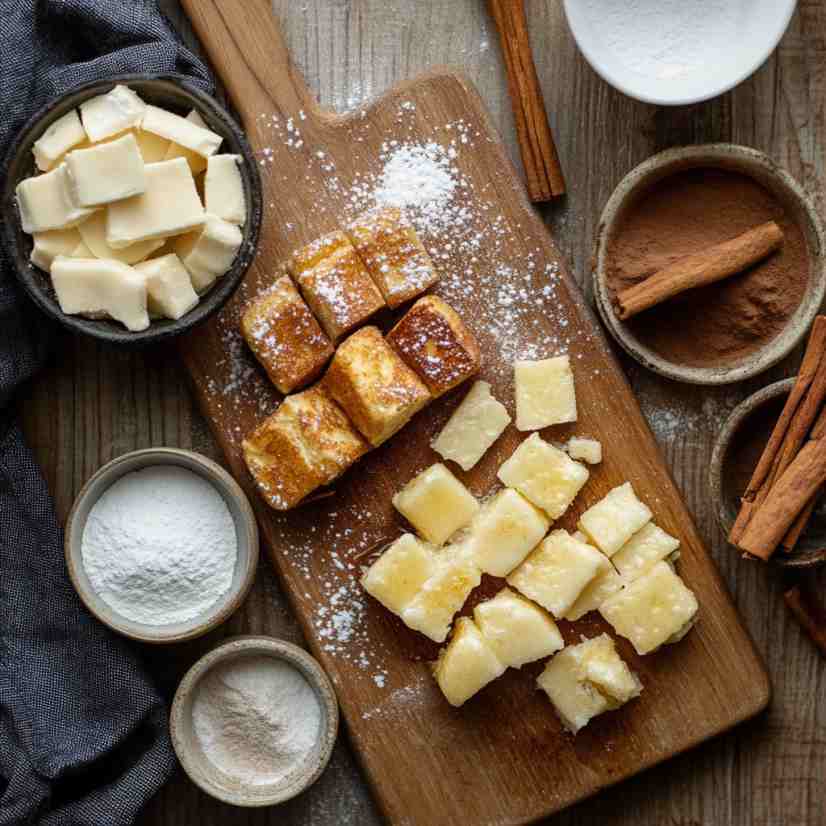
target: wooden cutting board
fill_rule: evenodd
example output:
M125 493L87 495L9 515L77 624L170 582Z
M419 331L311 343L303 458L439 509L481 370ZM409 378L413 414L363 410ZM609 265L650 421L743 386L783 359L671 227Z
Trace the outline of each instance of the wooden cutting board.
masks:
M266 0L183 0L195 28L242 119L260 161L265 197L261 247L242 288L220 317L186 338L181 348L200 403L234 473L253 499L270 554L311 648L333 679L349 733L383 811L394 824L513 824L544 816L713 736L764 709L771 695L767 675L683 504L626 381L543 224L533 209L474 88L456 72L433 73L395 88L365 109L342 117L320 110L291 62ZM549 356L567 349L574 365L580 414L578 425L550 428L542 435L562 442L573 432L601 439L605 456L572 510L580 513L617 484L629 479L660 525L682 540L681 574L700 599L699 624L682 642L642 659L623 641L619 650L645 683L642 696L619 711L600 716L574 739L563 732L547 700L534 689L539 664L505 674L457 711L444 702L426 666L438 648L412 632L360 591L358 571L375 549L401 533L390 495L422 468L439 459L428 444L464 394L463 388L433 403L388 444L373 452L339 482L333 495L286 515L270 511L256 495L241 456L240 439L279 401L237 336L238 307L274 278L280 264L294 248L340 226L369 201L388 155L401 146L433 142L447 148L451 181L458 182L448 223L423 235L444 277L438 291L453 303L480 339L484 361L482 375L513 413L512 358ZM511 427L469 474L453 469L479 497L494 488L496 469L523 437ZM588 618L575 624L560 624L568 643L607 629L600 619ZM501 584L486 578L479 592L493 594ZM574 512L559 523L572 529Z

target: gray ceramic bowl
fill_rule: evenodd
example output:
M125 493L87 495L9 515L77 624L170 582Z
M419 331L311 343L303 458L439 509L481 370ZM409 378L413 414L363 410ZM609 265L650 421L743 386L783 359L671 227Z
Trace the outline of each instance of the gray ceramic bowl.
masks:
M67 520L64 539L66 561L71 581L87 608L102 622L124 636L147 643L170 643L191 639L205 634L229 618L244 600L254 580L259 554L259 539L257 523L249 501L240 487L226 471L214 462L197 453L171 448L151 448L132 452L116 458L98 470L85 484L74 503ZM238 552L232 583L226 594L207 611L186 622L158 626L131 621L115 611L94 591L84 569L82 559L82 537L89 511L105 490L126 473L161 464L180 466L196 473L211 483L224 499L235 522Z
M595 302L602 320L619 345L639 363L657 373L671 379L699 385L722 385L750 378L769 368L787 355L806 333L819 309L826 292L826 263L824 256L826 237L819 217L812 203L794 179L764 154L750 148L731 144L711 144L671 149L653 156L631 171L618 185L605 206L599 224L594 258L593 283ZM714 167L740 172L751 177L773 194L802 228L806 239L810 261L809 284L800 305L776 338L740 362L722 367L697 368L665 360L636 337L629 326L618 318L606 280L608 252L610 242L627 209L641 193L665 177L684 170L699 167Z
M295 797L316 781L328 764L336 739L339 717L337 700L331 682L317 661L304 650L290 643L270 637L243 636L226 642L203 657L185 675L175 695L170 716L170 729L173 745L180 763L192 781L208 794L224 802L243 807L271 806ZM192 708L199 681L213 666L254 655L265 655L284 660L297 668L313 688L321 706L322 716L318 740L308 759L291 774L276 784L254 786L243 785L216 768L203 752L193 732Z
M24 289L42 311L74 331L117 344L136 345L157 342L180 334L199 324L221 308L239 285L256 251L262 215L262 195L258 164L241 128L221 105L182 77L175 75L138 74L116 76L81 85L52 102L35 114L11 144L3 165L5 181L2 197L2 238L18 278ZM224 137L220 152L242 155L244 162L240 165L247 206L247 215L243 230L244 240L231 268L201 299L198 305L178 320L161 319L153 321L148 330L132 333L116 322L66 315L60 310L48 275L30 263L32 239L22 231L16 203L15 190L18 183L36 172L31 151L32 145L54 121L89 98L107 92L119 83L128 85L146 101L184 115L193 108L197 109L209 128Z

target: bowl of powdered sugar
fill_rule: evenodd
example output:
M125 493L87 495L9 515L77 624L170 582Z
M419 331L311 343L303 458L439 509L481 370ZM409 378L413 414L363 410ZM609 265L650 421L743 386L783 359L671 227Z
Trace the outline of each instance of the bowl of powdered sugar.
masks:
M66 559L71 580L88 609L105 624L125 636L151 643L175 642L201 636L228 618L243 601L252 583L258 560L258 533L255 518L245 494L228 473L212 461L196 453L175 449L160 448L136 451L117 458L100 469L85 485L70 512L65 531Z
M191 667L176 692L170 716L170 730L175 751L185 771L198 786L217 799L237 806L266 806L280 803L299 794L318 778L330 759L338 727L338 707L332 684L315 659L295 645L269 637L237 637L213 650Z

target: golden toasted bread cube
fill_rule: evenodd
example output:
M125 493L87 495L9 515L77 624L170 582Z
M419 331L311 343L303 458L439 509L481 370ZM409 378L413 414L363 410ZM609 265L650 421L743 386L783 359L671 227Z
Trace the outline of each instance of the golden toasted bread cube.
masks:
M321 371L334 352L331 342L318 323L289 276L284 275L248 305L241 319L241 328L248 345L279 391L286 394L312 381Z
M439 276L428 254L422 244L413 226L401 210L396 207L385 207L372 210L360 216L347 227L347 233L370 275L380 290L389 307L395 308L422 293L438 281Z
M479 509L478 502L462 483L441 463L436 463L420 473L406 484L393 498L393 505L424 538L437 546L441 545L455 533L468 525Z
M607 698L611 707L617 707L640 695L642 688L642 684L638 677L622 659L616 650L614 642L605 632L596 637L585 641L576 646L582 669L584 678L597 687Z
M587 535L591 541L609 557L613 556L634 534L650 521L652 514L649 508L638 499L630 483L626 483L611 490L606 496L583 513L578 524L579 529Z
M471 559L449 547L437 555L438 564L434 572L414 598L403 610L401 616L407 626L424 634L436 642L443 642L447 636L454 616L462 607L473 589L478 586L481 580L481 573Z
M563 515L589 478L589 471L585 466L571 459L565 452L542 440L538 434L531 434L501 466L497 475L504 484L517 490L535 505L543 509L551 519L556 519Z
M682 638L693 623L698 610L698 603L695 596L667 562L658 563L647 572L604 602L600 608L600 612L618 634L630 640L638 654L643 655L652 652L662 645Z
M573 422L577 420L577 411L573 373L571 369L569 357L565 355L538 361L515 361L516 428L520 430L538 430L554 424Z
M485 503L471 524L467 534L462 540L462 546L483 572L495 576L504 577L514 569L540 541L547 531L550 524L547 516L514 490L506 488Z
M479 370L481 359L478 343L456 312L441 298L430 295L419 299L387 335L387 341L427 386L434 398L443 394L460 384Z
M600 464L602 460L602 444L597 440L578 437L571 437L566 446L567 454L573 459L580 460L592 465Z
M243 442L244 457L249 470L266 501L278 511L292 508L319 486L331 483L364 454L369 447L338 406L318 384L308 390L286 397L277 410L260 424Z
M405 607L410 603L436 569L436 556L432 547L423 542L410 533L401 536L391 544L363 575L361 582L367 592L393 613L400 615Z
M612 562L619 573L626 582L633 581L646 572L659 562L664 560L673 561L678 555L680 541L652 522L649 522L629 539L612 558Z
M510 667L519 668L523 665L549 656L563 648L564 642L554 621L546 611L508 588L503 588L495 597L479 604L474 608L474 620L486 641L501 662Z
M511 419L505 407L492 396L489 383L482 381L476 381L459 406L454 412L438 436L432 443L431 447L445 459L454 461L465 471L470 470L505 430Z
M485 686L500 676L505 671L507 666L498 660L494 652L472 620L463 616L457 622L449 644L441 651L438 659L434 666L434 676L445 697L452 706L460 706Z
M430 401L431 397L426 387L406 365L386 342L377 328L370 326L357 331L340 345L323 380L326 390L341 406L359 430L373 446L378 446L400 429L421 409Z
M385 304L381 294L373 282L352 245L343 232L334 232L315 241L294 253L288 265L289 272L299 286L304 297L329 337L335 342L366 321Z
M579 542L563 530L554 530L507 578L507 583L549 611L557 618L562 618L571 608L589 583L602 571L607 560L599 551L589 545Z

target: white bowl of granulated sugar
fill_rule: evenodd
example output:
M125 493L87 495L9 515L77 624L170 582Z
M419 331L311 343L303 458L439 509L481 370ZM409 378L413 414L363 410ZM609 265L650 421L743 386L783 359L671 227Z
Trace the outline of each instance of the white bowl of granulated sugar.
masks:
M252 584L257 565L259 546L257 525L250 503L238 484L223 468L200 454L172 448L154 448L128 453L106 464L87 481L73 505L65 529L65 553L70 579L87 608L103 623L127 637L150 643L172 643L203 635L227 619L242 603Z

